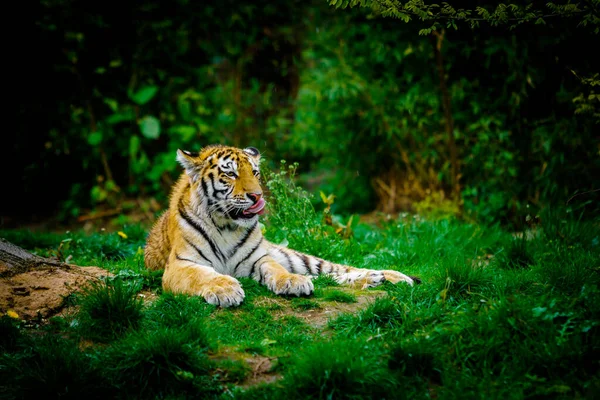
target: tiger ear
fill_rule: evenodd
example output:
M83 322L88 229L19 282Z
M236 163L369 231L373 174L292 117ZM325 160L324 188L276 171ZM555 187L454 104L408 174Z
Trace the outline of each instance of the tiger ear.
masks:
M199 153L187 151L186 150L178 149L176 159L182 166L186 171L187 174L194 180L198 173L200 164Z
M258 160L260 159L260 154L259 150L254 147L248 147L243 149L244 153L245 153Z

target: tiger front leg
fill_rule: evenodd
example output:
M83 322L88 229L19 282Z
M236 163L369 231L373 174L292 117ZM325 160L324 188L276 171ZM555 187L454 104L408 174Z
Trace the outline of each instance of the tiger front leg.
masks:
M162 280L163 290L175 293L180 293L201 296L209 303L221 307L228 307L237 306L243 302L245 294L238 280L230 276L221 274L217 272L211 267L200 265L190 260L182 260L175 257L171 257L164 273Z
M292 295L299 296L312 294L314 290L314 286L310 276L296 274L292 273L287 270L270 256L265 256L257 262L253 278L261 283L266 285L268 289L279 295Z

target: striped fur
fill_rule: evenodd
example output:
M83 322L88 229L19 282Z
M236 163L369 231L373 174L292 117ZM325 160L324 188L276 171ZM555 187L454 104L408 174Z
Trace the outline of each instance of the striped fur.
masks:
M174 187L171 195L169 207L155 223L148 237L145 249L145 263L147 268L155 270L164 269L163 288L167 291L203 296L209 303L224 307L240 305L244 298L244 292L235 277L251 277L277 294L284 295L310 295L313 291L312 277L324 274L333 276L339 283L356 285L363 288L376 286L387 280L396 283L402 281L412 285L414 280L398 271L361 269L334 263L270 243L263 236L258 224L259 211L264 204L258 173L260 158L258 151L253 148L241 149L216 145L204 148L199 154L178 150L177 158L185 170Z

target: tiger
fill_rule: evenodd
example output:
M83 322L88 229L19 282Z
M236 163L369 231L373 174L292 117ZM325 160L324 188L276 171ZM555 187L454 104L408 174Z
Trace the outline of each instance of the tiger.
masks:
M216 144L203 147L198 153L177 148L176 159L184 170L170 192L168 208L155 221L147 237L144 252L144 264L150 270L163 270L162 287L165 292L202 296L208 303L222 308L239 306L246 295L237 277L250 277L280 296L310 296L314 290L312 279L320 275L328 275L340 284L357 285L362 288L376 287L387 281L394 283L403 282L412 286L417 279L393 270L374 270L338 264L273 243L265 239L258 220L265 211L266 203L261 185L260 163L261 157L259 150L254 147L240 148Z

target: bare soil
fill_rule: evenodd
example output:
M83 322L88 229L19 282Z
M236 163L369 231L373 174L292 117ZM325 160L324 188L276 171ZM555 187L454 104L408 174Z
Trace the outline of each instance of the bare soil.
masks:
M71 266L67 268L52 266L46 266L4 277L0 277L0 313L3 314L9 311L13 311L17 313L20 319L27 320L48 318L60 312L65 305L65 299L74 292L79 291L91 281L109 275L108 271L98 267L85 267Z
M336 287L335 290L346 292L354 295L357 301L354 303L348 303L333 301L324 301L317 299L313 299L319 306L311 309L303 310L291 307L290 301L282 298L261 298L256 300L254 304L269 308L273 308L272 315L276 317L293 316L302 320L307 324L315 328L321 329L325 328L329 320L334 318L341 314L346 313L354 314L366 307L377 299L386 295L386 292L378 290L357 290L347 287Z

